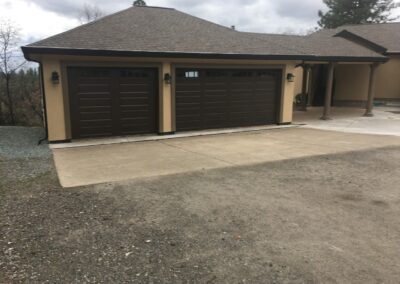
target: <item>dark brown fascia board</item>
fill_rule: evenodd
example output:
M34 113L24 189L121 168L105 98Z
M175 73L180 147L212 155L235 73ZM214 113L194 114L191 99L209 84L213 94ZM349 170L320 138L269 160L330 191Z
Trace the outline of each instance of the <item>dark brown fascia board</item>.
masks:
M335 36L337 37L341 37L368 48L376 52L381 54L385 54L388 50L384 47L371 41L370 41L347 30L342 30L342 31L336 34Z
M23 46L21 48L26 59L30 61L29 54L41 54L64 55L100 56L119 57L126 57L130 56L135 57L151 57L184 58L220 59L261 60L290 60L319 61L342 62L385 62L389 59L386 57L365 57L343 56L329 56L307 55L273 55L251 54L228 54L206 53L194 53L172 52L162 52L140 51L122 51L108 50L86 49L53 48L45 47L39 47Z

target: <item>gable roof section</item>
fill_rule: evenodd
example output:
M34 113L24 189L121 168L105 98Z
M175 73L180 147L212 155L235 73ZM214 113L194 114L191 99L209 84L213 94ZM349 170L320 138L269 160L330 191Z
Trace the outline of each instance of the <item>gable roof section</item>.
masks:
M346 40L330 37L317 40L312 37L247 33L234 30L184 13L170 8L146 7L132 7L130 8L68 31L28 45L22 48L26 57L33 53L42 53L123 56L127 55L154 56L218 58L238 58L249 59L253 58L268 59L324 60L331 59L346 61L385 61L385 57L369 49Z
M400 22L395 22L391 23L372 24L350 25L346 25L339 27L335 29L326 30L333 34L353 41L360 44L371 48L379 52L388 54L395 53L400 53Z
M383 47L387 49L386 53L400 53L400 22L393 22L395 23L374 24L370 24L349 26L345 26L342 28L367 40Z

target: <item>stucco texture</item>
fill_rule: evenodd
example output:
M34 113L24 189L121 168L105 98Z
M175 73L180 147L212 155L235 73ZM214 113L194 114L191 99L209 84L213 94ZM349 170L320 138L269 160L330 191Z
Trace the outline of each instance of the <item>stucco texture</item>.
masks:
M335 72L335 90L334 99L342 101L366 101L368 93L368 87L370 72L370 67L364 64L362 65L337 65ZM398 79L400 70L400 58L399 56L393 57L386 63L379 66L376 72L375 99L392 100L400 100L400 80Z
M159 132L169 132L174 131L173 88L173 84L165 84L162 79L164 73L173 73L172 66L176 64L193 64L193 66L224 66L234 68L251 68L251 66L262 66L266 68L282 68L283 72L283 77L279 123L290 123L292 119L293 98L296 91L296 84L285 79L287 73L297 73L299 69L294 66L299 62L291 62L244 60L218 60L196 59L149 58L122 58L71 56L56 56L48 55L37 58L42 64L44 80L44 89L46 97L46 101L48 128L48 138L50 142L67 140L71 139L70 122L69 113L67 84L68 80L65 67L71 64L74 66L92 66L97 64L97 66L125 66L144 67L150 64L154 66L158 66L160 74L159 87L159 111L160 115L159 128ZM60 84L54 84L51 81L51 74L54 70L60 74Z

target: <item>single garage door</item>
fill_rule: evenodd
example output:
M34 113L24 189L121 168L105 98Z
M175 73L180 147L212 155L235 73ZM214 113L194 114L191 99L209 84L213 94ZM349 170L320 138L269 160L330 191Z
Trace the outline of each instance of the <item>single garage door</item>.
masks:
M70 106L72 138L81 138L151 133L156 132L156 90L156 70L152 69L122 68L104 68L70 67L68 71Z
M176 70L176 86L175 90L176 102L176 130L179 131L205 129L235 127L264 125L277 123L278 105L278 100L280 92L282 71L278 70L220 69L186 69L180 68Z

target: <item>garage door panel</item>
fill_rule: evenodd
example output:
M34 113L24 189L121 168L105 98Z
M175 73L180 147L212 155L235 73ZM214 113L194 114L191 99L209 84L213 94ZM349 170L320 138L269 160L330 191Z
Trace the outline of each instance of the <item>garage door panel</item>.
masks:
M72 67L68 69L68 73L70 96L71 122L72 134L72 138L81 138L116 135L124 135L127 133L152 133L156 132L156 115L155 111L156 97L156 71L151 69L127 68Z
M121 106L130 105L138 105L136 104L142 105L144 104L149 105L150 103L149 98L147 97L132 97L128 98L120 98L120 100L119 101Z
M99 137L106 136L110 136L113 134L113 130L112 126L102 125L103 126L91 127L84 127L83 125L82 130L83 130L81 136L82 138Z
M88 112L81 112L80 119L83 120L103 119L112 119L112 115L111 111L92 111Z
M78 92L82 94L85 93L91 94L106 93L110 93L111 91L111 86L109 85L84 85L80 84L79 86L78 84Z
M104 92L79 92L79 97L82 99L86 99L107 98L111 98L111 93L108 91Z
M83 119L81 116L81 126L84 127L94 127L106 125L111 126L112 124L112 118L106 118L108 117L101 119L102 118L90 119Z
M277 106L281 74L281 70L255 70L195 69L181 69L177 69L176 95L176 131L215 128L258 125L276 123ZM190 93L195 91L196 96L190 96ZM194 108L189 102L196 103ZM194 117L199 118L195 120L189 120Z
M151 86L147 85L137 84L133 85L120 85L119 88L121 95L130 95L145 94L149 94L147 93L151 90Z
M80 98L78 102L80 107L109 107L112 102L112 101L110 98L106 99L86 99Z

